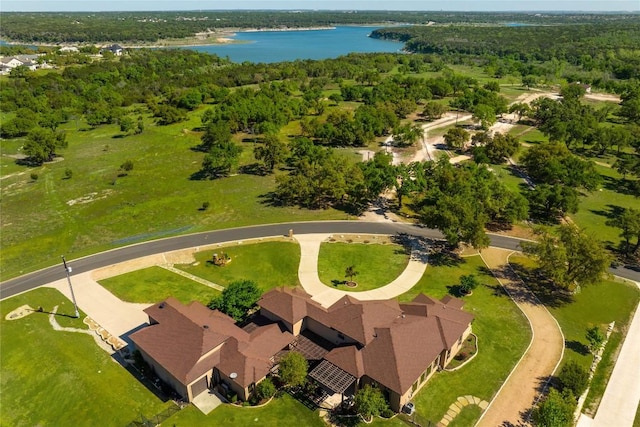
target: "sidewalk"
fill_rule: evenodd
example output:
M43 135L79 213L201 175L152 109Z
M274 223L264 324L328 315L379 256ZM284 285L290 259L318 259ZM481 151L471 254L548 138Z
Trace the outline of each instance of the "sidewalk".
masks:
M300 282L307 293L311 295L313 300L327 308L345 295L351 296L359 300L379 300L390 299L408 291L422 278L428 264L422 247L414 249L408 264L404 271L395 280L383 287L368 291L358 292L349 292L331 288L320 281L318 273L318 258L321 243L329 238L332 234L307 234L303 235L293 235L301 247L301 257L298 274Z
M637 409L640 402L640 351L640 307L637 307L617 360L594 419L582 414L578 420L577 427L607 427L611 426L622 427L632 427Z

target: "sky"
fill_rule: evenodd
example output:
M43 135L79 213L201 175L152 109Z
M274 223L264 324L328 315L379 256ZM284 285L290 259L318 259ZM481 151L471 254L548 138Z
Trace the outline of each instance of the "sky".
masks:
M454 11L640 11L640 0L531 0L527 1L517 0L442 0L438 1L428 0L0 0L0 11L148 11L171 10L211 10L220 9L224 10L243 9L314 9L337 10L414 10L437 11L441 10Z

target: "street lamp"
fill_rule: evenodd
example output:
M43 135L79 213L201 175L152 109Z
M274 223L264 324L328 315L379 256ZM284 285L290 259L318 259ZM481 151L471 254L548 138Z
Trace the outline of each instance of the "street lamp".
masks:
M64 255L61 256L63 262L66 273L67 278L75 310L75 318L79 318L79 313L73 289L70 278L70 274L72 271L72 267L68 266L67 265Z

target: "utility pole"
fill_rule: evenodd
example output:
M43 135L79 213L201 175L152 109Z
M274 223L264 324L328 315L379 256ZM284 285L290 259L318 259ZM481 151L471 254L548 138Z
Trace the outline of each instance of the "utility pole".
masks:
M66 273L67 278L75 310L75 318L79 318L79 313L76 301L75 296L70 278L70 274L72 271L71 267L67 266L67 264L64 255L61 256L63 262Z

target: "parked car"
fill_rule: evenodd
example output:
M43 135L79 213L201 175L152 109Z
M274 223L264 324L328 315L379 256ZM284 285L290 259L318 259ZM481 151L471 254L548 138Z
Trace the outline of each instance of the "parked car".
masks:
M403 412L406 414L411 415L413 415L415 411L415 407L413 403L411 402L409 402L403 406L402 411Z

